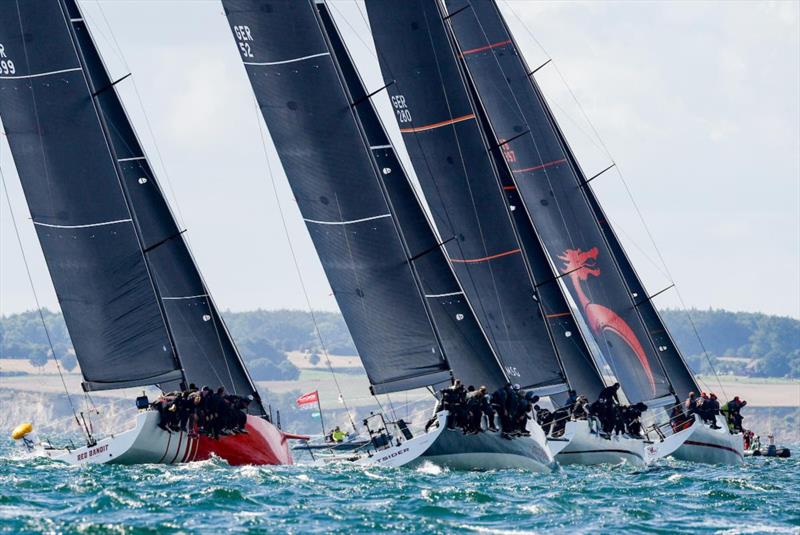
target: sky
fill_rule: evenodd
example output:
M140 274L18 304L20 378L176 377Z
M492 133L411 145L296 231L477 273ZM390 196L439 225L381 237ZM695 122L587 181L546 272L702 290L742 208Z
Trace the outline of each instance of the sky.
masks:
M530 66L553 60L536 74L588 176L616 162L615 168L591 182L652 294L675 282L679 291L669 290L655 298L659 307L681 306L763 312L800 318L800 2L588 2L500 0L501 8ZM258 110L220 3L215 0L82 0L83 11L113 76L134 75L117 86L189 241L197 261L220 308L235 310L290 308L336 310L335 303ZM0 315L35 308L5 197L0 200ZM56 310L57 302L29 217L6 139L0 139L0 162L38 296L43 305ZM383 84L362 6L353 0L334 0L329 3L368 87L376 89ZM401 139L384 91L375 98L396 145Z

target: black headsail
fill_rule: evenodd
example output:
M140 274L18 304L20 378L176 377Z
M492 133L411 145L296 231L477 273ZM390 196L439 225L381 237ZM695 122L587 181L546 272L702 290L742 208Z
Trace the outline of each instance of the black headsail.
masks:
M138 240L136 229L86 81L62 5L57 0L3 2L0 20L0 113L34 224L88 389L117 388L177 380L182 377L154 286Z
M568 160L565 148L550 121L541 98L494 2L488 1L447 0L448 22L456 38L465 64L497 140L507 140L504 149L513 152L515 159L509 166L517 189L535 228L551 259L560 270L570 292L606 359L622 384L628 399L633 402L671 397L671 388L648 332L613 254L587 200L583 186Z
M491 389L502 385L506 378L466 298L457 281L393 147L333 20L325 4L316 2L331 50L338 64L343 81L355 110L376 165L377 175L381 183L418 279L448 362L455 376L467 384L484 385Z
M535 295L532 280L506 206L500 192L500 186L469 96L457 64L437 6L433 3L419 0L399 2L368 0L366 4L383 74L408 150L449 257L461 285L489 339L511 379L525 386L554 390L567 387Z
M386 393L446 382L452 376L412 265L386 197L348 95L344 89L312 2L287 0L265 3L253 0L223 0L223 4L253 89L306 224L375 393Z
M23 50L29 62L62 56L72 61L75 79L63 84L47 84L48 98L54 105L44 109L38 88L29 88L30 100L12 109L40 128L32 130L39 149L58 155L47 168L49 175L46 184L35 182L35 169L29 171L26 151L12 147L24 185L31 183L25 194L32 212L38 207L36 195L42 191L62 193L77 189L82 196L59 198L59 211L79 210L88 204L99 208L120 201L126 210L128 222L132 229L136 254L149 278L150 292L169 344L177 354L187 382L225 386L229 392L258 395L212 301L165 199L74 0L49 0L34 2L19 2L18 32L25 37ZM83 351L76 339L97 338L98 334L73 325L82 318L72 307L74 286L91 287L119 271L121 266L112 266L102 273L91 272L73 262L76 280L64 296L59 288L59 271L50 268L88 389L114 388L133 384L125 375L117 382L100 382L89 376L83 366L92 367L95 355ZM148 355L128 354L120 373L128 374L148 367L152 359ZM81 263L99 262L116 244L106 244L109 249L95 250L84 247L79 249ZM51 249L42 241L49 265L64 262L63 251ZM125 303L129 308L107 316L106 322L137 313L140 306ZM177 386L178 375L135 384L158 384L165 388ZM135 330L118 332L123 349L129 349ZM86 180L99 182L95 190L81 190ZM259 399L251 407L251 413L264 414ZM46 29L37 27L41 18L51 21ZM97 294L89 304L102 303L105 296ZM80 147L70 147L65 140L74 140ZM117 369L116 365L103 364L105 370ZM75 231L71 238L79 241L80 235ZM94 240L96 236L88 233L86 240Z

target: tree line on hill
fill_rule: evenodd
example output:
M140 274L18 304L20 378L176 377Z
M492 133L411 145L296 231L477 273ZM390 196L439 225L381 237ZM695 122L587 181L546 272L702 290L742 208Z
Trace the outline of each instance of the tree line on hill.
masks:
M800 321L791 318L762 314L709 309L685 311L665 310L663 316L676 343L682 350L691 368L697 373L709 373L714 369L721 373L766 377L800 377ZM244 312L224 312L224 318L255 380L291 380L299 377L299 371L288 359L286 353L292 351L310 352L312 360L323 351L323 344L331 355L355 355L356 351L341 314L330 312L315 312L319 336L309 313L295 310L256 310ZM43 366L51 357L49 344L37 310L0 317L0 358L28 359L34 366ZM42 310L56 356L67 370L74 370L77 364L63 319L59 313ZM702 347L694 333L695 327L703 343Z

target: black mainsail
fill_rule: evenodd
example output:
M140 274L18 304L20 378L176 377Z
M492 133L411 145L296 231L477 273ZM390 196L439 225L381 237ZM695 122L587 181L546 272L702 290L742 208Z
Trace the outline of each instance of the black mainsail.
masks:
M230 392L257 397L250 411L264 415L263 406L187 247L98 52L75 0L41 0L15 3L16 17L4 17L0 25L4 53L14 52L17 73L0 80L0 110L39 237L85 380L84 389L93 390L152 384L170 388L182 381L225 387ZM169 369L159 375L147 371L156 366L163 367L167 361Z
M506 378L467 300L456 279L384 128L326 5L317 1L317 6L330 47L338 65L351 102L358 103L354 108L378 170L377 175L383 187L414 270L422 289L429 311L437 330L446 357L455 376L467 384L484 385L491 389L501 387Z
M454 270L508 376L526 387L537 387L549 392L566 388L565 379L535 294L534 284L507 208L500 193L500 186L471 101L452 51L450 43L436 3L417 0L400 2L368 0L366 4L384 78L408 150Z
M509 166L517 189L535 228L551 259L559 268L570 292L606 359L625 390L626 397L632 402L653 400L672 396L671 387L639 309L640 304L631 294L613 253L586 197L585 186L569 163L565 148L550 121L539 93L494 2L469 2L465 0L446 0L447 22L452 29L471 80L497 140L506 140L503 149L514 152L515 160Z
M446 340L451 340L446 323L433 321L447 309L437 297L427 304L425 295L448 294L458 290L449 280L426 280L431 285L423 289L417 276L415 263L403 239L394 202L407 218L412 200L394 180L406 181L398 164L383 160L380 172L395 175L385 185L394 184L395 194L389 202L376 164L377 160L394 157L386 139L378 135L380 124L370 125L371 138L367 141L332 54L312 2L282 1L266 4L252 0L224 0L223 5L262 113L335 296L363 362L374 393L386 393L447 382L452 374L445 354ZM482 366L488 366L491 352L480 355ZM479 375L500 382L497 371ZM413 246L424 247L434 239L424 238Z

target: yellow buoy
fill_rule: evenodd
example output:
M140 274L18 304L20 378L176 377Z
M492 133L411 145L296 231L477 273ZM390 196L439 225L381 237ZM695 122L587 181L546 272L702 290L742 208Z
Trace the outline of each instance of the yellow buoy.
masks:
M33 425L28 422L18 425L12 432L11 437L15 440L20 440L33 431Z

